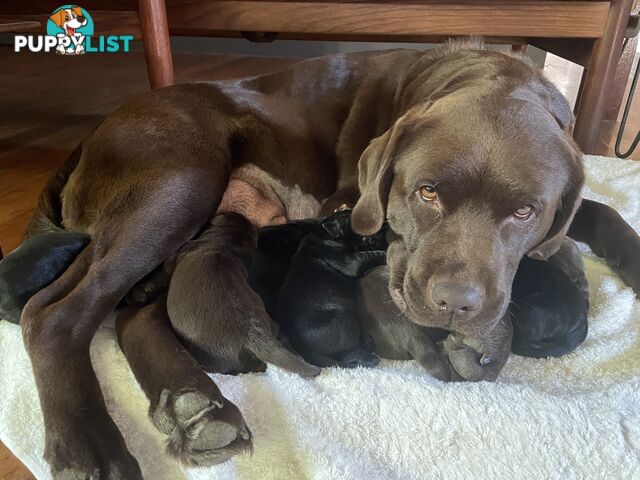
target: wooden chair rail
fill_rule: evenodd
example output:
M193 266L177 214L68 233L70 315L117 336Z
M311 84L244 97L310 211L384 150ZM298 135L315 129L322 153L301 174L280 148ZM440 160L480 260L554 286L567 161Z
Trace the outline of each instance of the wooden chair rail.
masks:
M348 3L332 1L315 2L247 1L176 0L167 2L170 29L196 28L201 31L211 30L272 32L310 34L407 35L474 35L565 38L598 38L603 35L610 2L573 1L501 2L462 2L440 3L368 2Z

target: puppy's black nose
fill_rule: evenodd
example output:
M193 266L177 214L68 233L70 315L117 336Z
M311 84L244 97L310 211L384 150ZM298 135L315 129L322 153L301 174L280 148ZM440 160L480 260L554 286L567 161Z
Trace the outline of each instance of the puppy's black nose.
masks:
M442 281L435 284L431 293L431 299L437 311L452 313L458 315L464 315L477 310L480 308L483 300L483 293L478 287L469 282L452 280Z
M81 23L85 22L85 17L83 16L79 16L78 15L77 20Z

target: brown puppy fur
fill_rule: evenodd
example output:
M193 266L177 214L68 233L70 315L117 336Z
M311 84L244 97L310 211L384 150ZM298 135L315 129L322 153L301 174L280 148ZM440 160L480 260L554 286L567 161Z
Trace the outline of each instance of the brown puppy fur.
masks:
M452 334L444 330L422 326L407 318L389 298L388 286L389 280L389 266L381 266L374 269L358 280L357 287L357 309L363 334L371 336L375 347L375 353L384 358L402 360L414 359L435 378L446 381L494 381L498 376L510 354L512 327L508 315L503 316L493 327L479 338Z
M276 337L277 325L266 313L261 299L249 286L247 282L249 264L256 247L256 231L248 220L236 213L217 214L207 229L183 247L178 254L167 298L167 309L171 323L179 338L203 367L210 372L223 373L239 373L264 370L269 363L307 377L314 376L321 372L319 368L309 364L285 348Z
M578 201L582 175L578 153L570 137L571 111L559 92L525 61L474 45L456 45L425 52L402 50L338 55L305 61L281 72L248 79L172 86L144 94L114 112L88 137L44 188L27 232L32 233L62 228L90 233L92 240L61 277L30 299L21 317L25 345L31 360L45 421L45 454L55 477L140 478L140 471L106 409L89 356L89 345L97 328L132 287L195 237L217 212L230 178L247 182L289 220L318 216L323 202L335 192L362 192L354 211L353 226L361 233L374 233L386 218L395 235L389 257L394 298L408 316L418 311L428 324L444 325L469 337L480 337L504 313L512 278L521 256L527 252L551 255L565 232ZM432 304L434 286L448 281L448 295L472 297L477 308L457 319ZM179 371L158 369L150 363L137 365L141 386L166 378L179 384ZM427 182L434 182L439 201L424 203L416 192ZM511 215L530 202L537 208L528 222L516 222ZM228 297L246 298L244 283L238 282ZM242 421L236 417L234 431L242 431ZM176 352L168 347L161 353L170 358Z
M285 348L276 337L277 325L265 312L262 300L247 284L248 268L256 247L256 231L244 217L235 213L215 215L210 226L195 239L187 243L178 254L175 269L169 285L167 307L172 326L183 343L206 370L218 373L240 373L266 369L265 363L269 363L304 376L314 376L321 372L319 368L309 364Z

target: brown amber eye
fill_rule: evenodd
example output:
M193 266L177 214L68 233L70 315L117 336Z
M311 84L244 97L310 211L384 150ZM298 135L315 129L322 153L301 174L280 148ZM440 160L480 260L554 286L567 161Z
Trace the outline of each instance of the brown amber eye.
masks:
M437 199L438 195L434 187L430 185L424 185L419 188L419 193L421 197L424 201L431 202L435 201Z
M519 219L524 220L528 219L531 215L533 211L533 207L529 205L525 205L518 209L514 214L515 217Z

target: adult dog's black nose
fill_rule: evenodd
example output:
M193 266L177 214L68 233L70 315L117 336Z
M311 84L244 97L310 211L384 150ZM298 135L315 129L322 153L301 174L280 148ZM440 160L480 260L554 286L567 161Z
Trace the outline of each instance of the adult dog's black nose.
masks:
M453 280L438 281L433 287L431 294L431 299L436 309L443 312L452 313L461 316L480 309L483 299L483 293L478 287L469 282Z

